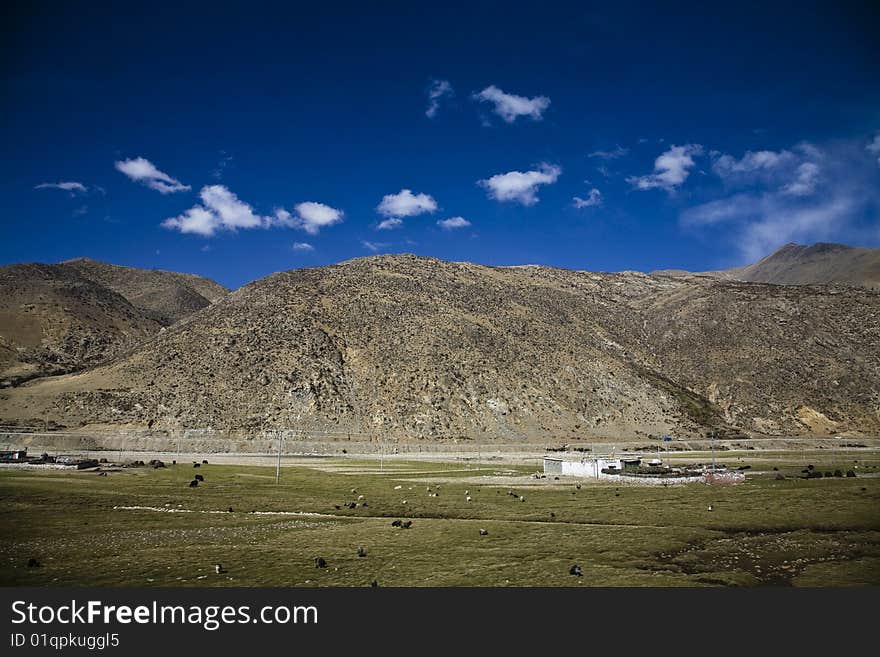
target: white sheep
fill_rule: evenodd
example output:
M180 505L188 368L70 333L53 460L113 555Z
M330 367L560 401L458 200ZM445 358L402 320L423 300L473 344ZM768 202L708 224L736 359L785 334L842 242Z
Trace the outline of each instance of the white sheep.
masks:
M468 497L467 495L466 500L469 504L472 500L473 499L469 496Z

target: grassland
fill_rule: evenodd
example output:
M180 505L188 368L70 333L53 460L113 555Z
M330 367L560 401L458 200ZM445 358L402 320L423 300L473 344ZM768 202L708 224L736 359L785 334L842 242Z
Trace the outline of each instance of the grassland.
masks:
M750 464L746 483L735 486L636 487L584 482L579 490L574 480L534 479L535 466L486 463L395 461L376 462L364 459L314 459L283 467L280 485L275 484L274 467L207 464L195 471L189 463L161 469L129 468L100 477L96 473L0 469L0 584L8 586L365 586L375 579L380 586L635 586L776 585L821 586L880 585L880 477L878 453L854 450L835 453L724 453L730 465ZM805 459L822 471L857 469L858 478L799 479ZM390 526L393 519L413 520L410 530ZM206 478L196 489L187 486L196 471ZM365 503L351 510L342 504L363 495ZM575 562L583 567L583 578L567 574ZM314 557L326 558L328 568L315 569ZM227 572L216 575L214 564L221 563ZM367 550L367 557L356 556L358 546ZM27 567L30 559L39 560L40 567Z

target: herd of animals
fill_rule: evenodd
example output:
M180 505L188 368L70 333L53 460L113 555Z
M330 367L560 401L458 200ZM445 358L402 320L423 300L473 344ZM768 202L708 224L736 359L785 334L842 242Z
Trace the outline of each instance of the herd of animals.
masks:
M335 510L340 510L343 506L351 510L360 506L367 507L368 505L364 495L358 495L357 502L346 501L341 505L334 505ZM391 522L392 527L403 529L408 529L412 527L412 520L405 520L396 519ZM583 577L582 568L577 564L573 564L569 570L570 576ZM315 568L321 569L329 567L327 561L322 557L314 557ZM204 482L204 476L200 474L195 474L193 480L189 483L189 487L194 488L198 486L200 482ZM358 547L356 553L357 557L362 558L367 557L367 551L362 547ZM440 485L436 485L434 493L429 485L428 489L430 497L438 497ZM227 572L219 562L215 566L215 574L223 574ZM525 497L509 490L507 494L521 501L525 502ZM202 464L209 464L206 459L201 462L193 461L193 468L200 468ZM473 499L470 495L470 491L466 489L465 494L466 502L470 503ZM490 533L484 528L479 528L479 536L486 536ZM370 582L370 587L378 587L377 579ZM353 495L357 494L357 490L353 488L350 492ZM230 506L227 511L232 513L234 509ZM400 490L402 486L396 486L394 490ZM576 484L577 489L581 488L580 484ZM555 518L555 514L551 512L551 517ZM404 499L403 504L408 503Z

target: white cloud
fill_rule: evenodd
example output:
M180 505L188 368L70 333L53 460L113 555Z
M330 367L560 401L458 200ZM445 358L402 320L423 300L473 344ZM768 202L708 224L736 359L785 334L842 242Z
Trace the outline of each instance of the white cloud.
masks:
M626 155L630 150L617 145L614 149L606 151L604 150L598 150L589 154L588 157L593 158L598 158L604 160L610 160L617 159Z
M362 241L362 245L367 249L375 253L382 250L386 249L389 245L388 243L383 243L366 241Z
M438 79L433 81L428 91L429 105L425 113L427 117L434 118L438 112L441 99L447 96L451 97L454 93L452 86L448 81Z
M314 251L314 246L309 243L303 242L296 242L292 245L292 249L296 251Z
M654 173L642 176L633 176L626 179L635 188L639 190L647 190L659 188L671 193L687 179L691 169L695 165L693 157L702 153L702 147L697 144L689 144L682 146L673 146L656 158L654 165Z
M424 213L434 213L438 207L433 197L425 193L414 194L408 189L402 189L398 194L385 195L375 210L383 216L397 218L415 216Z
M264 218L255 214L250 205L238 199L236 195L223 185L210 185L202 188L200 197L204 206L216 216L220 226L227 229L250 228L260 227L264 222Z
M535 120L541 120L543 113L550 105L550 99L543 96L538 96L531 98L505 93L498 87L491 85L473 96L479 102L489 102L494 104L494 112L507 122L512 124L519 116L527 116Z
M115 162L115 168L134 181L140 182L150 188L165 194L183 191L187 191L192 188L188 185L184 185L167 174L159 170L148 160L142 157Z
M35 186L34 189L57 189L70 192L73 196L76 192L83 193L87 192L86 186L78 182L60 182L56 183L42 183Z
M593 187L590 191L587 199L583 199L579 197L573 197L573 203L574 207L579 209L581 208L588 207L601 206L603 202L601 191Z
M238 229L284 227L300 229L312 235L317 234L321 228L341 222L343 217L343 212L321 203L313 202L304 202L296 205L294 214L282 208L276 209L271 217L257 214L250 205L240 199L224 185L210 185L202 188L200 192L201 205L196 205L177 217L169 218L162 222L163 227L185 233L193 233L209 237L221 230L234 231Z
M389 230L401 227L403 223L402 219L394 217L391 217L380 222L376 227L377 230Z
M783 193L794 196L804 196L814 193L820 180L821 168L820 164L824 157L822 150L807 142L803 142L790 149L775 151L768 150L748 151L739 159L727 154L711 153L713 160L712 169L727 184L735 187L756 186L778 186Z
M539 186L555 183L561 173L561 166L543 163L538 166L538 169L524 172L514 171L502 174L497 174L487 179L480 180L477 184L487 189L489 197L499 201L515 201L527 206L533 205L539 201L536 193Z
M198 234L207 237L212 236L221 226L219 219L214 213L201 206L197 205L189 209L182 214L176 217L169 218L163 221L161 225L168 229L177 230L183 233L189 233Z
M437 221L437 225L446 230L453 230L459 228L463 228L471 226L471 222L460 216L457 216Z
M308 201L300 203L295 206L295 215L293 219L293 226L313 235L318 234L321 228L327 227L342 222L344 214L342 211L321 203Z

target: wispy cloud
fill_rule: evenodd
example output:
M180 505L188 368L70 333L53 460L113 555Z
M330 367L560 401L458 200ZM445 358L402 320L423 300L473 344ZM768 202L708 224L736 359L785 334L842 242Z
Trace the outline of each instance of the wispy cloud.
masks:
M864 142L843 141L829 144L821 148L804 142L781 152L759 151L765 155L747 154L740 160L730 159L739 164L736 176L738 191L686 210L680 214L680 224L687 230L716 231L729 237L746 262L754 261L790 241L810 242L819 240L848 241L864 233L865 217L876 217L880 211L880 173L861 149ZM732 168L723 165L718 175L728 179Z
M596 158L604 160L611 160L620 158L629 153L629 149L617 145L614 149L608 150L598 150L589 154L588 157L592 158Z
M410 189L402 189L398 194L385 195L376 209L380 215L391 218L398 218L414 216L425 213L433 213L439 208L433 196L423 193L414 194Z
M115 162L115 168L132 180L140 183L163 194L187 191L192 188L188 185L184 185L178 180L159 170L148 160L142 157L129 159Z
M471 222L460 216L457 216L437 221L437 225L446 230L452 230L471 226Z
M234 159L232 155L227 155L226 152L221 150L220 152L221 158L218 163L216 167L212 172L212 177L219 181L222 178L225 171L230 162Z
M314 247L312 244L304 242L294 242L291 248L295 251L304 251L302 252L314 251Z
M364 248L375 253L387 249L390 245L389 243L377 242L373 242L365 240L361 242Z
M501 202L508 201L514 201L526 206L530 206L538 203L537 190L539 186L555 183L563 170L557 165L541 163L537 169L524 172L514 171L502 174L497 174L487 179L481 180L476 183L487 190L489 197Z
M392 217L381 221L376 227L377 230L390 230L398 228L404 225L402 219L396 217Z
M587 200L576 196L572 198L574 207L580 209L580 208L601 206L603 202L602 194L599 189L593 188L589 192Z
M537 121L541 120L551 101L547 96L537 96L532 98L506 93L498 87L492 85L473 95L477 101L493 103L494 107L493 111L508 123L514 123L519 116L525 116Z
M877 163L880 164L880 134L877 134L870 143L866 146L866 150L871 153L878 156Z
M820 166L814 162L803 162L797 167L795 180L784 186L781 191L786 194L797 196L804 196L812 194L816 189L820 176Z
M689 144L682 146L674 146L656 158L654 165L654 172L648 175L627 177L627 181L637 190L647 190L659 188L671 193L688 178L690 171L695 165L693 158L702 153L702 147L697 144Z
M452 85L446 80L434 79L428 90L429 105L425 113L428 118L434 118L439 110L441 100L446 97L450 97L454 95Z
M58 182L56 183L43 183L39 184L34 187L35 190L46 189L56 189L70 192L70 196L75 196L76 193L85 193L88 191L86 186L78 182Z
M739 159L727 154L712 154L716 156L712 165L713 171L723 179L734 179L738 177L747 177L764 172L771 172L788 165L797 160L793 152L784 150L778 152L767 150L748 151Z

